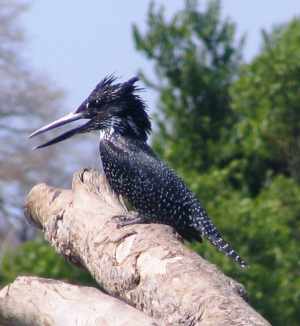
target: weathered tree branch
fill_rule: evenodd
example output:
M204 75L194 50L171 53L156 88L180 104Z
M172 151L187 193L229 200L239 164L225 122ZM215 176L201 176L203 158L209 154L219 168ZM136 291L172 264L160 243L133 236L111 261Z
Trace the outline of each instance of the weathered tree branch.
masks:
M3 326L65 326L71 325L84 326L98 326L103 325L126 326L130 325L139 326L144 325L151 326L158 325L149 317L123 302L105 294L95 288L72 285L61 281L32 277L18 277L13 283L0 291L0 325Z
M72 190L55 189L43 184L35 186L28 196L25 211L28 218L45 231L46 238L59 252L70 260L87 268L101 286L109 293L124 300L157 320L164 325L270 325L242 299L244 290L242 286L222 273L214 266L184 246L180 238L171 227L156 224L142 225L133 225L118 229L113 221L112 217L127 212L117 197L111 193L105 178L92 171L84 170L74 175Z

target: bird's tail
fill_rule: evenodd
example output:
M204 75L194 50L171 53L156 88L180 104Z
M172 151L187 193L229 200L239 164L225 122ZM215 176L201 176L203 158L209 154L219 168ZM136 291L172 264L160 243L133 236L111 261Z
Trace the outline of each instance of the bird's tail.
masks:
M202 214L200 214L200 218L196 218L197 222L196 221L197 228L201 233L204 236L219 250L239 264L241 268L243 268L247 267L247 263L243 260L231 246L230 244L223 239L220 233L216 228L207 215L203 210Z
M236 262L240 265L241 268L243 268L247 267L247 263L243 260L231 246L230 244L223 239L219 233L218 231L217 234L211 234L207 235L208 240L220 251L224 253L226 255L230 257Z

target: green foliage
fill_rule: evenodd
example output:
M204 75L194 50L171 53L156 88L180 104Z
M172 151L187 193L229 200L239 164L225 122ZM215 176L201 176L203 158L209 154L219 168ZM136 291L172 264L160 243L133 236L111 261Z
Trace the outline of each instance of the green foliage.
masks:
M159 113L156 118L159 128L154 141L155 149L174 167L178 169L184 168L200 171L221 160L220 154L220 148L225 142L229 130L236 119L229 105L229 87L236 73L240 57L240 50L241 42L235 46L235 25L228 19L221 21L220 5L218 1L210 1L207 7L202 11L198 10L197 1L185 1L185 8L168 20L165 17L163 8L156 9L153 3L150 7L148 15L148 30L143 36L135 26L134 36L137 49L144 52L146 56L154 62L155 70L160 81L159 85L154 85L146 79L148 84L159 90Z
M232 88L232 106L239 117L239 122L235 127L234 141L237 146L236 152L246 157L248 162L245 168L248 182L252 183L252 189L256 192L269 175L281 173L300 181L299 165L300 161L300 95L299 91L300 69L300 20L293 20L290 24L276 29L270 34L264 33L263 51L255 58L251 64L244 67L241 72L241 76ZM253 178L253 173L256 173L256 179Z
M187 183L203 202L213 220L225 237L250 264L250 268L243 272L226 257L219 253L206 242L190 244L194 249L219 266L227 273L244 284L253 306L275 325L298 325L300 318L300 281L298 276L300 268L300 247L299 243L300 225L300 176L299 172L300 144L299 140L300 124L300 95L299 91L300 69L300 21L296 19L284 26L277 27L270 33L264 32L261 53L249 64L240 65L241 42L235 42L235 28L233 23L221 16L219 1L209 1L206 7L200 7L196 1L185 1L184 8L167 20L163 8L157 10L153 4L149 7L148 28L143 35L136 26L133 33L137 49L153 61L159 85L152 83L145 77L146 83L158 92L159 98L157 117L157 130L153 141L155 148L184 178Z
M230 190L229 184L227 192L221 191L207 206L209 211L217 225L243 257L247 257L251 267L243 273L229 260L206 243L202 244L195 244L191 246L205 257L221 266L223 270L245 285L249 294L251 303L269 319L275 325L282 325L286 323L290 325L296 325L297 315L299 314L300 284L298 273L300 266L299 258L300 254L299 238L300 230L300 187L294 180L279 175L254 198L242 196L239 192ZM199 186L210 192L211 190L208 184L199 182Z
M83 284L96 286L95 282L87 272L68 263L51 248L46 242L39 240L29 241L21 245L15 250L8 251L4 256L2 261L0 282L5 284L13 281L18 275L32 275L49 278L60 279Z

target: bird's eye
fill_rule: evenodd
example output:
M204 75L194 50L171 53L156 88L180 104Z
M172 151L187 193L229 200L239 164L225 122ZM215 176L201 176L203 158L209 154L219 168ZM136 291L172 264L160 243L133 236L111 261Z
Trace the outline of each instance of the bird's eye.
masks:
M101 99L94 99L89 101L88 101L86 105L87 110L89 108L98 108L102 106L103 102L102 103Z

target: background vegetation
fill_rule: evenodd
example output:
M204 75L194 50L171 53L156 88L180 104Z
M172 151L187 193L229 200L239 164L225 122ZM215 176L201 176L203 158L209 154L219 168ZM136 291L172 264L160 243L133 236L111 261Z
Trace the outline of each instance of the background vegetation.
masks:
M258 310L274 325L299 325L300 317L300 183L300 140L300 20L296 18L284 25L275 27L272 31L262 33L261 51L251 62L245 63L242 58L244 39L237 40L235 23L222 17L220 1L209 1L206 7L199 6L198 2L186 0L184 9L167 18L162 7L151 5L148 12L147 29L142 33L137 25L133 28L133 35L136 49L152 61L155 69L155 80L150 80L141 72L148 87L154 89L159 96L155 117L155 131L152 142L155 149L183 178L204 203L217 226L238 251L250 263L250 269L243 271L207 244L191 243L194 249L246 286L252 305ZM16 249L7 251L2 261L0 276L2 283L9 282L17 275L27 273L88 283L93 284L88 275L66 264L41 240L33 240L22 245ZM0 106L0 124L5 120L5 110ZM33 117L40 114L33 109ZM25 186L21 178L20 187ZM4 89L1 85L0 98ZM13 75L10 80L15 83Z

